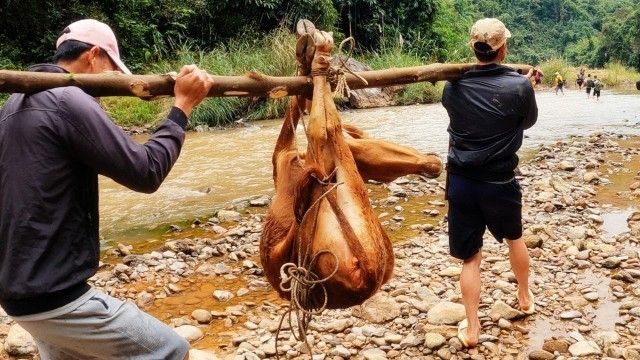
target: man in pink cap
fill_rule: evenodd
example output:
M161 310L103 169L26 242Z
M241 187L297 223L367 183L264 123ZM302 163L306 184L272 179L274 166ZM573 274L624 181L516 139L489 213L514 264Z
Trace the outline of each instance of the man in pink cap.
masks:
M91 287L86 281L97 272L100 250L98 219L98 173L136 191L152 193L160 186L177 159L183 144L189 114L206 96L213 84L212 78L193 64L182 68L176 79L174 107L145 144L138 143L112 122L97 100L75 86L56 88L32 94L13 94L0 111L0 269L0 307L34 337L42 359L165 359L180 360L188 358L189 344L165 324L140 310L133 304L119 300ZM53 64L36 65L30 69L39 72L96 74L106 71L130 72L121 60L116 37L108 25L88 18L69 25L58 39Z
M487 228L500 243L507 239L510 262L518 284L517 298L521 311L529 315L534 312L534 298L528 284L529 262L528 250L522 238L521 189L515 177L515 170L519 161L516 153L523 141L523 131L535 124L538 114L534 91L528 78L500 64L505 59L510 32L500 20L493 18L478 20L472 27L470 44L478 63L459 80L445 83L442 102L450 118L448 130L450 137L447 169L448 183L446 195L449 203L448 222L450 255L463 261L460 284L466 319L459 324L458 337L464 346L475 346L478 342L480 327L478 312L481 284L480 267L482 259L483 237Z

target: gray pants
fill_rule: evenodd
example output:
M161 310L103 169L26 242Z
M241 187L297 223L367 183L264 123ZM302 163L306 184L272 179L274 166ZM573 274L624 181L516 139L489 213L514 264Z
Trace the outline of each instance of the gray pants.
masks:
M58 309L38 314L16 317L12 317L16 322L32 335L38 347L42 360L119 359L156 360L163 359L182 360L189 351L189 343L162 322L142 311L133 304L121 301L92 288L77 300Z

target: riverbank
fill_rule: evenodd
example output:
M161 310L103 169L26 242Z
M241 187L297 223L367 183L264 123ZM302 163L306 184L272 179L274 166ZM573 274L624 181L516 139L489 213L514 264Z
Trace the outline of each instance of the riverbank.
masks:
M397 262L393 279L362 307L328 311L313 320L309 333L315 359L363 358L504 359L560 359L572 357L634 359L640 354L636 340L640 334L640 272L638 228L629 231L626 220L640 198L640 140L596 131L586 138L572 138L540 146L521 163L519 177L524 193L524 229L532 260L531 286L536 297L537 314L525 317L511 306L516 290L505 247L487 236L484 251L481 320L483 327L480 347L464 350L457 339L455 324L464 318L458 286L460 262L448 256L442 179L402 178L390 184L370 184L372 203L394 243ZM163 246L144 250L123 246L105 257L99 273L92 280L93 285L123 299L131 300L193 341L191 347L209 352L204 358L254 359L275 357L274 335L281 315L287 310L286 302L280 301L265 280L257 258L260 233L268 199L263 197L219 211L210 220L195 220L188 229L174 229ZM0 339L14 356L21 351L28 359L35 351L8 318L0 314ZM282 333L278 350L285 358L304 358L305 348L285 329ZM638 226L637 213L629 225Z

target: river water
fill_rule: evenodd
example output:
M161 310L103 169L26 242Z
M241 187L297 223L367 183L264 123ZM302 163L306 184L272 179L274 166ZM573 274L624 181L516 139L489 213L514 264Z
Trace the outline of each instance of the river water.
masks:
M249 127L200 133L189 133L181 155L169 176L155 194L135 193L106 178L100 177L100 208L101 234L108 243L121 242L130 243L147 240L150 232L164 232L169 225L199 218L205 220L217 209L229 205L233 200L258 195L273 195L271 156L282 120L253 122ZM604 90L599 102L586 98L586 93L567 89L564 95L556 95L550 90L538 91L536 95L539 111L538 123L525 133L524 150L575 135L587 135L595 129L628 135L640 135L640 91L616 92ZM411 146L421 151L435 151L442 156L446 155L448 117L441 104L431 104L346 111L341 113L342 121L358 125L371 136ZM299 142L305 143L300 129ZM139 136L135 140L146 141L145 136Z

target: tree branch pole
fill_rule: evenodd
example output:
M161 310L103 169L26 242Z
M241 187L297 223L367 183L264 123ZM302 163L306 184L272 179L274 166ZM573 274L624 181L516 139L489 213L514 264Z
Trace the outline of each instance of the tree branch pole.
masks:
M148 99L156 97L173 96L174 78L170 75L126 75L118 72L99 74L74 74L31 72L0 70L0 93L33 93L57 87L76 86L95 97L116 96L132 96ZM274 77L248 71L244 76L212 76L215 83L207 97L226 97L231 96L280 98L285 96L302 95L310 95L313 89L311 77L304 76ZM355 73L368 81L366 85L354 75L346 74L347 83L350 89L375 88L424 82L432 82L460 79L474 64L445 64L435 63L430 65L359 72ZM527 65L507 65L524 74L533 67Z

